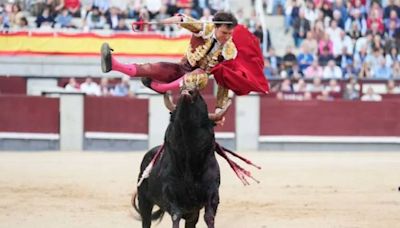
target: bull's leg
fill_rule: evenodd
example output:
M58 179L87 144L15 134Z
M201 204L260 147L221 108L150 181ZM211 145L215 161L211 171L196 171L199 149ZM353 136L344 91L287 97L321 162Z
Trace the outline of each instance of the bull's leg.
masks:
M178 213L173 213L171 217L172 217L173 228L179 228L179 224L181 217L181 215L176 214Z
M139 192L138 199L138 204L142 221L142 228L150 228L151 226L151 219L152 211L154 204L141 194Z
M185 228L195 228L199 218L199 211L194 213L189 217L187 218L185 224Z
M204 218L208 228L214 228L215 224L215 218L219 202L219 195L217 191L210 199L205 207L205 213Z

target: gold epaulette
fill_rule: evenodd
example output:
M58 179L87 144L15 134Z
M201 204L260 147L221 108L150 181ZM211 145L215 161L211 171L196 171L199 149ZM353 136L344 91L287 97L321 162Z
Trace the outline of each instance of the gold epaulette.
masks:
M226 61L227 60L235 59L237 55L237 51L238 52L235 45L232 40L232 38L228 40L224 46L222 51L222 55Z

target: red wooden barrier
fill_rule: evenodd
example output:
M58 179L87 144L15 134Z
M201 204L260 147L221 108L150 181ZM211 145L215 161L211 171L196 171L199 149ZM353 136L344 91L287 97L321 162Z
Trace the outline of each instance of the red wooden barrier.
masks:
M57 98L38 97L30 96L6 95L2 95L0 98L0 132L21 132L32 133L59 133L59 99Z
M294 101L280 101L263 97L261 100L261 116L260 135L291 135L340 136L400 136L400 101L365 102L343 101L332 101L328 102L320 101L304 101L300 102Z
M26 83L26 79L22 77L10 77L0 76L0 94L26 94L27 88Z
M148 134L148 113L149 105L147 99L139 99L123 97L97 97L85 96L84 115L84 129L86 133L87 131L94 132L128 133L141 133Z

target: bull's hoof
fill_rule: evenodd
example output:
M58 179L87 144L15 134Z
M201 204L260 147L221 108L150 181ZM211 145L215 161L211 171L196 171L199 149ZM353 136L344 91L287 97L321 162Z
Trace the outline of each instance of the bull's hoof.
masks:
M101 64L102 72L105 73L106 73L112 70L112 64L111 55L111 51L113 51L113 49L111 49L108 43L103 43L101 47Z

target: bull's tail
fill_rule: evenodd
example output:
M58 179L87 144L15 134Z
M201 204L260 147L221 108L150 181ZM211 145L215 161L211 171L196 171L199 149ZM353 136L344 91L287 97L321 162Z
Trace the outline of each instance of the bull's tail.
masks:
M135 219L140 220L141 220L141 213L137 203L137 192L134 192L131 199L131 204L132 206L139 215L139 217L136 216ZM161 222L165 213L165 210L164 212L161 208L151 214L151 220L153 221L158 220L158 222Z

